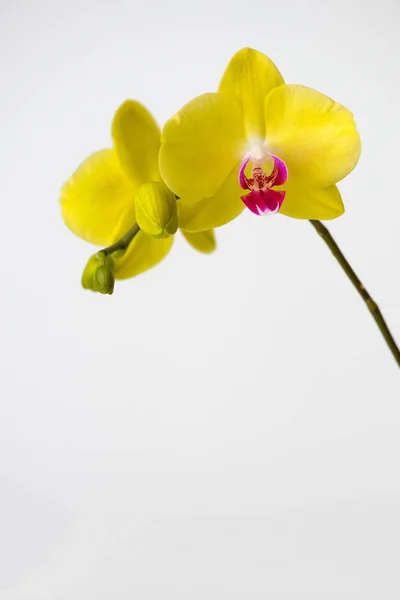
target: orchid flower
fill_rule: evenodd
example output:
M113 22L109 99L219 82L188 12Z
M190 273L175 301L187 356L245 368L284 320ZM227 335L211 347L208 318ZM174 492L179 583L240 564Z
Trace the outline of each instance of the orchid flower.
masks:
M357 163L360 155L360 140L351 112L321 93L300 85L287 85L274 63L264 54L245 47L233 56L222 78L217 92L204 94L192 100L180 109L166 124L163 130L159 162L161 175L170 189L182 199L181 226L188 231L200 231L220 226L236 218L246 207L256 215L281 213L299 219L332 219L344 213L344 206L336 183L348 175Z
M169 253L178 225L191 245L202 252L212 252L215 248L214 228L232 221L247 207L255 215L280 213L293 218L308 219L329 248L365 303L382 334L396 362L400 367L400 351L378 306L362 283L321 220L333 219L344 213L344 206L336 184L349 174L358 162L361 149L360 140L351 111L321 93L300 85L285 84L281 74L270 58L255 50L244 48L233 56L222 78L217 92L204 94L190 101L167 122L161 134L151 114L139 102L127 101L116 112L112 126L113 148L102 150L88 157L62 188L61 201L63 218L70 229L85 240L107 247L90 257L82 276L82 286L108 295L113 292L115 280L132 277L158 264Z
M162 181L158 166L158 156L160 145L160 129L148 110L137 101L128 100L119 107L113 119L112 128L113 147L101 150L88 157L64 185L61 192L62 215L67 226L76 234L85 240L97 245L111 247L101 254L91 258L82 278L83 285L104 293L112 293L113 285L109 284L111 275L118 279L130 278L149 269L159 263L170 251L179 220L175 196ZM208 253L215 249L215 237L212 231L191 234L183 231L186 240L196 249ZM102 278L94 286L90 283L91 277ZM104 256L113 260L105 264Z

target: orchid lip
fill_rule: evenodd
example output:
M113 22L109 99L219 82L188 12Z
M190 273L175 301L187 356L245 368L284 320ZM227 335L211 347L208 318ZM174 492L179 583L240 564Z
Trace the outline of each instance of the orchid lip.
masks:
M243 161L240 168L239 175L239 182L242 188L242 189L246 190L249 189L248 184L248 180L244 173L245 170L252 156L248 155Z
M285 197L285 192L267 188L264 190L253 190L248 194L241 196L241 199L248 209L256 215L272 215L278 213L281 207Z
M274 165L270 175L266 175L262 168L260 160L248 155L243 160L239 172L239 183L242 189L251 191L249 193L240 197L247 208L257 215L276 214L280 209L285 198L286 192L282 190L272 190L273 187L282 185L288 180L288 170L286 164L278 157L270 153L269 155L274 160ZM252 177L248 178L245 174L245 170L251 159L253 163Z

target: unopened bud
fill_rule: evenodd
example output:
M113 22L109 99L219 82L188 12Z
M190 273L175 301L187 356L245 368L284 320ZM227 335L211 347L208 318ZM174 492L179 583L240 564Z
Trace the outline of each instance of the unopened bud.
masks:
M82 286L87 289L104 294L113 294L115 279L113 263L112 259L108 257L102 252L99 252L92 256L91 256L82 274Z
M156 238L165 238L175 234L178 227L178 213L175 195L162 181L145 183L140 189L135 198L135 203L136 219L139 226L144 232Z

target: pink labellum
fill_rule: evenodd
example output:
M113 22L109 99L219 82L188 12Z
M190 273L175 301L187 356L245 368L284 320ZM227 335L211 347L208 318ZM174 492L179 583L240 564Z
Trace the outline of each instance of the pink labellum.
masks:
M280 159L274 155L271 154L271 156L274 160L274 165L273 170L270 176L269 175L270 181L269 187L277 186L282 185L287 182L288 176L288 170L286 165L283 160Z
M285 198L286 192L281 190L273 190L272 187L282 185L287 181L288 175L288 170L284 161L271 154L274 161L274 165L271 174L267 176L262 169L260 161L255 162L252 172L252 177L250 178L245 175L245 170L252 156L246 156L241 165L239 173L239 182L242 189L247 190L251 193L241 196L241 199L249 210L258 215L275 214L279 211Z
M280 209L284 200L286 192L274 190L267 188L263 190L253 190L248 194L241 196L241 199L248 209L257 215L276 214Z
M246 190L249 189L248 183L248 179L245 175L245 173L244 173L248 163L249 163L251 157L249 156L247 157L246 157L242 163L239 173L239 182L242 188L242 189Z

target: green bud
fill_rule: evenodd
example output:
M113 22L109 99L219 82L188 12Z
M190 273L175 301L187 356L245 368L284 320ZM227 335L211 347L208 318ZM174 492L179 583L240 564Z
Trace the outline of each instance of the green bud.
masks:
M144 232L156 238L165 238L175 234L178 227L178 213L175 195L162 181L145 183L141 187L135 198L135 203L136 219L139 226Z
M112 294L113 292L115 280L113 262L111 258L106 256L103 252L99 252L92 256L91 256L82 274L82 286L87 289L104 294Z
M82 286L86 289L93 289L93 277L95 272L99 266L99 258L97 254L90 257L83 272L82 277Z
M99 267L95 272L93 279L94 287L94 291L97 291L103 294L112 294L114 289L115 279L113 270L109 264L107 264Z

